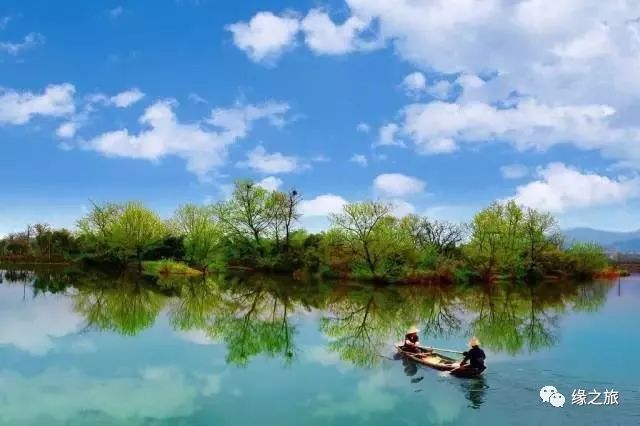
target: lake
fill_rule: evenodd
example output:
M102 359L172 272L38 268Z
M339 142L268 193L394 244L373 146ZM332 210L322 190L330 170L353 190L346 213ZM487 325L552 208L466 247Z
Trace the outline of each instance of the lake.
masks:
M116 277L76 270L0 270L0 425L480 425L640 425L639 366L640 276L583 284L555 282L532 285L500 283L489 286L374 287L352 283L301 283L269 276L197 279L164 279L157 282L141 277ZM463 350L470 335L478 335L488 356L488 369L481 379L458 379L396 357L392 344L413 324L421 328L421 343ZM620 404L572 404L573 390L603 393L595 402L605 402L604 390L617 391ZM545 385L554 385L567 401L562 408L541 401L539 391Z

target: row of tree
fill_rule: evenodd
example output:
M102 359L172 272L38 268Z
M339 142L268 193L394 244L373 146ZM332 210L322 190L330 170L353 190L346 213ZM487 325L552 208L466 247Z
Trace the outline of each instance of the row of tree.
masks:
M606 266L607 259L602 249L595 244L575 244L566 249L554 216L529 208L524 208L513 202L495 203L476 214L471 223L463 225L433 220L415 215L399 218L392 215L392 205L378 200L346 204L340 213L330 215L331 227L325 232L311 234L299 228L301 195L295 190L289 192L269 191L249 181L237 181L230 199L211 205L187 205L180 207L170 219L164 220L140 203L94 205L90 212L78 221L77 231L52 230L42 225L28 228L27 233L11 235L0 242L0 256L35 254L43 258L63 256L69 259L126 265L134 260L141 267L143 260L169 259L182 260L204 271L229 267L245 267L278 271L399 281L467 280L474 277L489 280L502 276L517 278L555 274L589 275Z

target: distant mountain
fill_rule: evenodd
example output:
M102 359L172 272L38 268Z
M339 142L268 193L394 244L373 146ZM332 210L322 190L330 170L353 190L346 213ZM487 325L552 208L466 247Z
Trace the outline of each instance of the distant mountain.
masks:
M622 232L608 231L589 228L575 228L562 231L568 244L574 241L585 242L596 242L607 248L623 252L640 252L640 230L628 232Z

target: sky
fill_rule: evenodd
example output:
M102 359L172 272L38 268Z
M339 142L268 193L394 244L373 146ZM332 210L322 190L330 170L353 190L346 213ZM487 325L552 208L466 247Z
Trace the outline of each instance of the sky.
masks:
M555 214L563 228L583 226L622 231L640 228L640 83L640 3L636 0L605 2L598 0L358 0L240 2L201 0L92 1L4 0L0 6L0 234L22 230L28 224L42 222L71 228L93 202L140 200L167 218L182 203L211 203L227 198L234 180L249 177L268 189L297 189L304 196L302 225L314 230L327 226L327 214L338 211L347 202L376 198L393 204L396 216L414 213L449 221L465 221L493 201L511 200Z

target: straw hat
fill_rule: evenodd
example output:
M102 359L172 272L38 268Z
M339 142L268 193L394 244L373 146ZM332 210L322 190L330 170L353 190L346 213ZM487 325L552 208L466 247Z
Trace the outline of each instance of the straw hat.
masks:
M405 333L408 334L416 334L420 332L420 330L415 326L413 326L409 328L409 330Z
M471 338L469 342L469 346L471 347L475 346L479 346L480 344L480 342L477 337L475 337L475 336Z

